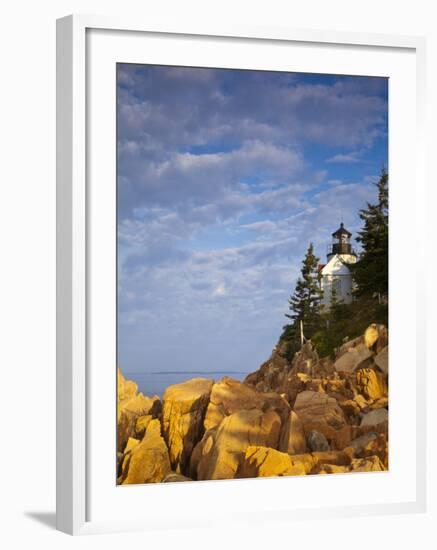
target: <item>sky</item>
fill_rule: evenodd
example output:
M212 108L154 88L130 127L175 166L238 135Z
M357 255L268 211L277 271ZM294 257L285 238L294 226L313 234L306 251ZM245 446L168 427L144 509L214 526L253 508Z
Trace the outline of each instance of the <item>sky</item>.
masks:
M126 372L199 371L254 371L269 357L285 323L289 296L293 290L308 243L313 242L322 263L326 260L326 248L342 219L355 238L360 225L358 210L376 199L375 183L382 166L387 166L388 144L388 81L383 78L240 70L117 64L118 365Z

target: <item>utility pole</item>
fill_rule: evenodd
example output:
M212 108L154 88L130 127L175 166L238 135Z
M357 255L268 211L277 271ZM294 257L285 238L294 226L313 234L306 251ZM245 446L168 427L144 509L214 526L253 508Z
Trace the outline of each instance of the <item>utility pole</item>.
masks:
M303 347L305 339L304 337L303 328L303 321L301 318L300 323L300 331L301 347Z

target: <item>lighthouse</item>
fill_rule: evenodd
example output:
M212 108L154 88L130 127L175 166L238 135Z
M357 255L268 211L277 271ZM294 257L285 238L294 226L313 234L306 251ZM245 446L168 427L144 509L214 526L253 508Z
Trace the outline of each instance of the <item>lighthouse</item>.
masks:
M332 235L332 243L329 247L327 257L327 263L320 266L320 282L323 293L322 305L329 309L331 304L333 288L335 290L337 299L349 304L352 300L352 293L353 283L351 270L349 266L357 262L357 256L350 241L352 234L345 228L342 222L339 227Z

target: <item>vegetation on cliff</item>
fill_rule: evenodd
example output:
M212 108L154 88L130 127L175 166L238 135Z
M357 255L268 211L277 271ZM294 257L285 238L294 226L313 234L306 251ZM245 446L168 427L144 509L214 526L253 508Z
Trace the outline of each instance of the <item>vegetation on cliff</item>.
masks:
M389 260L388 249L389 242L388 233L388 174L386 170L382 169L380 177L376 185L378 193L378 201L374 204L368 203L365 209L360 210L360 217L363 222L363 227L356 240L361 244L362 250L359 260L353 268L354 279L356 287L355 292L356 296L374 296L380 301L386 300L388 293L388 264Z

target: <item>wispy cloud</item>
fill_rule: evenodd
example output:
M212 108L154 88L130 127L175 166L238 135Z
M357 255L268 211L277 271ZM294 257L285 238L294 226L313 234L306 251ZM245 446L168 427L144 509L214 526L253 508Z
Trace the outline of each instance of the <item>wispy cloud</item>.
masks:
M351 163L362 162L361 153L357 152L353 152L349 153L338 153L335 155L331 157L326 160L327 163Z

